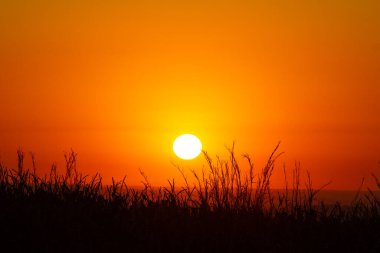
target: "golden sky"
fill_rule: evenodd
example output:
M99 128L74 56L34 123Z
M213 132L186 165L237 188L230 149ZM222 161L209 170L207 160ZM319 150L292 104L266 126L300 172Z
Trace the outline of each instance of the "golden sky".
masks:
M138 168L142 168L154 184L162 184L178 174L172 163L179 164L185 168L199 168L203 161L201 157L189 162L181 161L173 154L171 147L175 137L183 133L193 133L202 140L204 149L212 155L226 155L225 147L236 141L237 153L250 153L259 168L278 142L285 153L279 161L278 173L274 175L274 187L282 185L282 162L290 169L296 160L301 162L301 167L310 171L316 185L332 180L331 188L344 189L356 189L364 175L370 181L369 172L379 172L380 145L380 0L262 1L235 0L227 1L143 1L50 1L2 0L0 4L0 161L10 166L16 165L16 149L35 152L40 171L46 171L52 162L63 163L63 151L75 150L78 154L78 166L81 171L91 174L99 171L105 178L126 176L130 184L139 184Z

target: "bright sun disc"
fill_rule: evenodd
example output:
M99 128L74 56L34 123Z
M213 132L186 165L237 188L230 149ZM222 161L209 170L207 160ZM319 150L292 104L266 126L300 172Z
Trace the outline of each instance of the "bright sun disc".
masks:
M191 134L184 134L176 138L173 144L173 150L176 155L181 158L187 160L193 159L199 155L201 153L202 147L201 141L195 136Z

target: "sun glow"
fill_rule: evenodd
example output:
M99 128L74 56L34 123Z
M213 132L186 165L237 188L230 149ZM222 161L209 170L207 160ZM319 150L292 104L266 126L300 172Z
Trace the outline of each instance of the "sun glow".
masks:
M180 158L186 160L194 159L196 157L201 153L202 148L202 144L200 140L195 136L191 134L184 134L176 138L173 144L173 150L176 155Z

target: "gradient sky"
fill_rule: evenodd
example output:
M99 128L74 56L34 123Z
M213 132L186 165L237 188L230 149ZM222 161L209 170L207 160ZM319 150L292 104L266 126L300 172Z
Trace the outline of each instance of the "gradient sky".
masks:
M316 186L332 180L331 189L356 189L364 175L370 183L370 172L380 172L380 0L262 1L169 1L51 1L1 0L0 7L0 161L9 166L16 166L16 151L20 146L25 152L35 152L39 172L46 172L54 161L62 168L64 151L75 150L78 154L78 167L83 173L93 174L99 171L108 181L111 176L119 178L126 174L128 183L139 184L138 168L142 168L154 184L162 184L178 174L172 163L179 164L185 169L200 168L203 158L188 162L178 160L170 148L175 137L183 133L193 133L201 139L205 149L212 155L226 156L225 147L236 141L236 153L250 153L259 169L279 140L285 153L279 161L273 184L274 188L282 186L282 163L291 169L296 160L301 162L302 169L310 171Z

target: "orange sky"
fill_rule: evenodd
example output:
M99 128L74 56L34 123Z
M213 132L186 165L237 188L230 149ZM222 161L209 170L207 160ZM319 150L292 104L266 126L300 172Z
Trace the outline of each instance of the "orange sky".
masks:
M236 141L237 153L249 152L259 168L278 141L282 141L281 150L286 152L279 161L278 172L274 176L273 187L282 186L281 166L285 162L290 170L296 160L301 161L301 168L310 170L316 186L332 180L331 189L356 189L364 175L370 181L369 172L379 172L380 148L380 0L356 1L339 0L307 1L247 1L169 1L46 1L6 0L0 2L0 160L9 166L15 166L17 148L36 153L38 169L45 172L53 161L62 165L64 152L73 148L79 155L78 166L81 171L91 174L99 172L106 178L127 176L129 184L139 183L138 168L142 168L154 184L164 184L167 178L177 177L178 173L172 163L177 163L186 168L200 168L203 158L188 162L181 161L173 155L171 145L176 136L183 133L193 133L202 140L204 148L212 155L226 155L225 147Z

